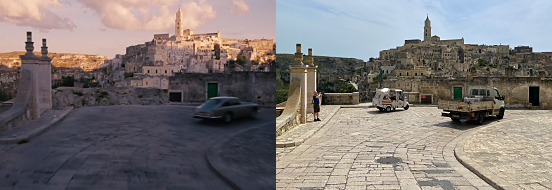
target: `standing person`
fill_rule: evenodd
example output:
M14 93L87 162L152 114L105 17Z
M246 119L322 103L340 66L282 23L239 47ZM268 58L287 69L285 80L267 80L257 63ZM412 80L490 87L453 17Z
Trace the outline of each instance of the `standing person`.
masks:
M313 100L313 105L314 111L313 115L315 123L317 121L322 121L319 118L320 107L320 103L319 98L321 97L321 93L317 93L317 91L314 91Z

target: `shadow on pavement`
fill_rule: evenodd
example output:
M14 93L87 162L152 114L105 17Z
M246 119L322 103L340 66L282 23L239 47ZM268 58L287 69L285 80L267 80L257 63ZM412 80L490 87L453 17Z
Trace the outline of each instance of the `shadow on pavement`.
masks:
M391 110L390 112L380 111L377 109L368 111L369 114L389 114L395 112L400 112L407 111L409 110L405 110L401 108L399 108L395 110Z
M452 128L460 130L465 130L474 128L481 127L488 125L493 124L497 122L500 122L500 119L498 119L495 117L486 117L482 125L480 125L475 121L471 120L467 120L463 119L458 122L459 121L452 121L452 120L439 123L433 126L444 127Z

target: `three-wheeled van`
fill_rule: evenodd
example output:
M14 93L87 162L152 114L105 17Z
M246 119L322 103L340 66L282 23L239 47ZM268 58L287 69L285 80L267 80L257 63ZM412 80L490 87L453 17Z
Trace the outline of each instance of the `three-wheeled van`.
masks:
M385 111L388 112L397 108L404 108L404 110L408 110L409 106L409 103L408 103L403 91L399 89L394 89L385 88L381 89L377 89L374 97L372 101L372 104L381 111Z

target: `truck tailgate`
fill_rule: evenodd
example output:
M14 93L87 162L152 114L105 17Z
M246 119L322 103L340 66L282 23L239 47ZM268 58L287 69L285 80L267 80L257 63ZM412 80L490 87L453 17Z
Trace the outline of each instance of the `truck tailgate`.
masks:
M469 112L470 110L470 104L465 102L454 101L440 100L438 103L438 109L441 109L445 111L464 112Z

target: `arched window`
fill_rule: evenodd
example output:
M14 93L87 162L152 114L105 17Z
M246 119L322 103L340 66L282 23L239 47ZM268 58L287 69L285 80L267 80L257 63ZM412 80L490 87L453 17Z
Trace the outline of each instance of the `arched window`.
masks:
M150 73L150 70L147 70L147 73Z
M409 76L409 72L407 72L407 76Z
M158 70L156 68L156 73L158 73Z
M415 73L415 76L417 76L417 73Z

